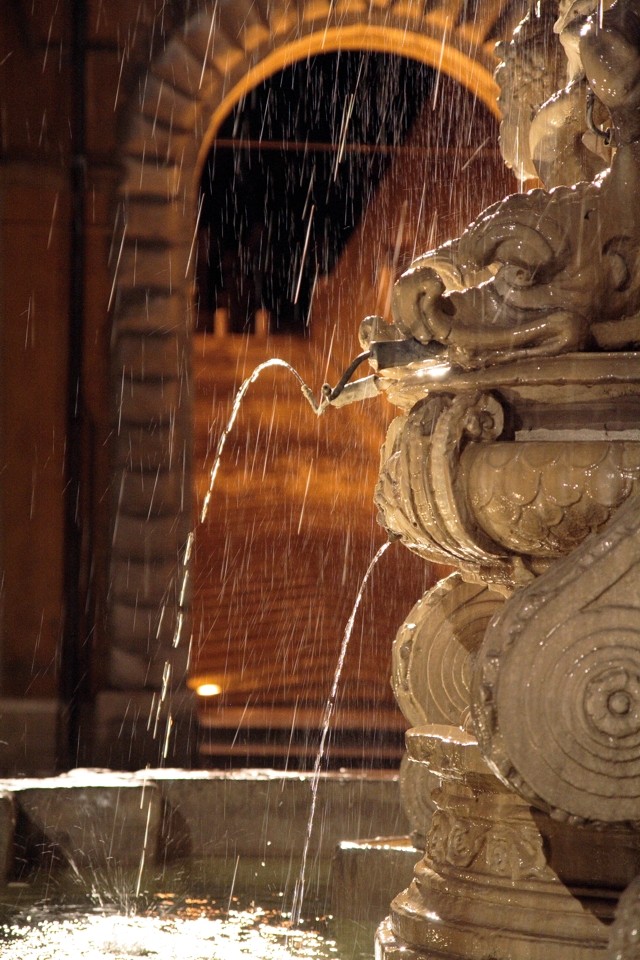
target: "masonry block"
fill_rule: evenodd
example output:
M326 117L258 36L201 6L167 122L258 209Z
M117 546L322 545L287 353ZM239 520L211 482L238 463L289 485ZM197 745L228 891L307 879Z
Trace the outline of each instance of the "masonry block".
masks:
M150 430L170 424L181 401L181 385L178 379L132 380L126 376L126 371L118 401L117 418L119 422L129 425L136 424L147 424Z
M167 849L188 850L191 857L239 857L298 859L303 849L311 812L313 781L311 773L292 773L266 770L208 771L156 770L148 774L158 785L166 805L166 821L163 828ZM317 786L318 794L309 850L311 857L331 858L337 843L346 836L357 838L407 831L400 805L396 775L382 773L351 776L347 774L328 772L320 775Z
M170 293L188 284L189 272L193 267L193 256L190 246L186 244L173 245L169 243L160 243L149 245L134 241L127 241L124 246L118 268L117 280L120 288L163 290Z
M112 631L116 641L122 649L129 650L133 653L149 654L157 646L165 647L171 643L175 634L176 614L175 607L166 606L162 604L146 605L139 601L132 603L117 600L112 604L111 617Z
M143 860L151 864L155 861L160 820L160 795L156 787L139 777L91 770L76 770L58 777L9 781L4 784L13 792L17 809L15 870L36 868L53 862L79 871L136 866Z
M153 242L164 242L166 238L191 244L194 236L195 222L195 210L176 201L159 199L154 202L145 197L131 196L126 210L127 228L127 238Z
M171 128L187 132L193 129L201 106L199 101L191 96L186 96L178 91L171 83L150 74L146 79L142 109L143 114L153 120Z
M115 446L115 462L118 467L125 467L131 470L139 469L146 471L168 470L181 460L186 450L186 439L184 451L175 437L170 423L159 425L151 429L149 423L139 425L133 424L122 424L117 436ZM184 436L188 436L185 425L181 425Z
M145 335L177 333L184 336L192 329L191 297L185 289L175 293L166 292L128 298L119 304L117 315L114 320L114 329L118 336L133 333Z
M193 162L197 154L198 144L193 131L179 131L161 124L135 111L126 121L122 128L121 137L124 156L133 164L141 164L142 161L151 162L159 166L179 164L183 156Z
M201 58L196 56L194 51L184 43L180 38L174 37L154 62L153 71L155 75L166 83L172 84L183 95L196 99L207 100L212 98L221 99L222 95L222 89L218 97L215 96L217 88L222 88L223 83L223 77L215 71Z
M115 346L113 363L116 369L125 371L126 375L138 380L157 378L174 378L188 370L190 361L190 344L186 337L176 332L167 334L139 333L121 334Z
M0 885L5 883L12 867L14 848L14 836L16 817L14 798L12 792L0 789Z
M186 513L181 515L156 518L152 520L121 515L117 519L117 523L113 540L113 551L115 556L137 561L169 561L179 557L184 547L190 524L190 515Z
M126 197L141 196L148 196L163 201L168 201L182 197L187 187L182 164L178 162L156 162L152 156L142 161L134 157L126 157L124 163L124 175L120 188L120 194Z

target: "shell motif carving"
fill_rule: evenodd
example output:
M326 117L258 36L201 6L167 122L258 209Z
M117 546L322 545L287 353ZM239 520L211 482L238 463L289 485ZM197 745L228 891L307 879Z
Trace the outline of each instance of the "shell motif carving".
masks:
M477 661L472 690L472 712L480 747L494 772L528 801L550 812L554 817L576 821L619 822L640 820L640 596L636 587L640 573L640 505L634 497L622 507L606 528L513 597L491 623Z
M393 646L392 661L392 685L397 702L409 724L416 726L426 723L447 724L464 728L469 720L470 688L472 671L476 653L480 649L487 623L504 602L502 596L482 585L466 583L456 572L438 584L424 595L413 608L398 632Z
M461 462L461 481L467 491L472 512L477 523L496 543L530 556L562 556L574 549L590 534L601 528L625 499L637 488L640 475L640 443L620 441L572 441L566 442L535 441L467 446Z

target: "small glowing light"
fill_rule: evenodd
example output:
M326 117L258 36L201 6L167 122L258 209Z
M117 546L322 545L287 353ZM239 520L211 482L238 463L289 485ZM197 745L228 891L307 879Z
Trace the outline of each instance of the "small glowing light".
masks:
M451 365L446 363L437 363L433 365L423 364L420 368L416 369L414 375L419 378L441 379L447 376L452 370Z
M221 686L215 683L206 682L201 684L196 687L196 695L203 697L210 697L218 695L222 692Z
M439 364L434 366L429 369L429 376L436 378L442 378L448 375L451 371L451 366L447 364Z

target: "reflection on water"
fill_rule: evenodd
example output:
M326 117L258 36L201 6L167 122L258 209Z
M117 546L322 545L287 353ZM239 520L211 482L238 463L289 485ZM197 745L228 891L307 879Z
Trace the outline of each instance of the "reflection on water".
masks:
M255 960L293 960L299 958L318 960L340 960L366 956L349 949L344 953L331 937L325 917L304 922L296 929L280 910L252 906L247 909L230 909L209 899L183 899L176 905L173 895L160 895L155 898L154 906L139 914L129 915L97 909L58 907L40 904L22 908L10 921L0 925L0 954L3 960L130 960L134 958L160 958L164 960L240 960L245 957Z

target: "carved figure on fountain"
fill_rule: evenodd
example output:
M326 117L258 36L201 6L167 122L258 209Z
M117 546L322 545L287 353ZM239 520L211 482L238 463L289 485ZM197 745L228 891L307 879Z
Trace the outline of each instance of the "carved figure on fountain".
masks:
M518 174L531 175L538 154L537 172L563 184L567 175L590 174L604 165L602 156L584 147L585 122L568 138L562 150L542 149L542 130L557 143L558 135L549 117L563 111L559 100L573 105L566 110L576 116L574 101L583 103L587 85L601 112L607 111L613 160L595 179L510 196L482 212L460 238L418 259L396 284L392 308L395 328L404 336L432 346L451 363L469 370L528 356L547 356L593 348L622 350L640 341L640 269L639 260L640 229L630 197L637 196L640 185L640 148L635 140L640 133L640 45L637 4L618 0L606 12L579 17L575 4L563 16L560 38L569 33L583 75L567 60L567 72L575 74L566 88L549 98L530 120L527 108L535 110L535 101L548 92L548 79L523 83L525 95L505 97L510 113L503 129L503 147ZM514 60L520 51L517 39L507 46L498 76L518 75ZM538 32L528 35L532 13L523 28L525 48L540 52ZM511 156L515 143L529 139L532 156ZM557 69L548 75L557 81Z
M468 578L513 587L548 569L549 559L563 555L602 527L635 488L640 467L639 438L615 432L609 440L618 402L626 404L626 425L637 426L638 388L633 347L640 339L640 225L630 198L640 188L640 109L640 3L636 0L617 0L609 8L586 13L584 0L561 8L548 72L540 68L551 21L548 4L531 11L509 45L504 43L498 75L511 84L502 97L507 112L502 131L503 150L520 175L528 175L537 150L536 117L557 109L558 94L548 94L560 77L559 50L563 51L568 86L559 91L573 102L578 83L586 84L610 120L609 134L615 153L610 167L591 181L510 196L482 213L460 238L422 256L395 284L392 325L364 324L360 335L366 346L375 338L418 343L425 358L399 371L378 370L380 380L390 397L410 412L393 423L384 446L376 499L384 526L413 549L436 560L455 562ZM556 443L510 444L538 424L554 429L572 403L571 427L596 431L586 446L584 433L573 435L561 450ZM574 158L582 170L587 120L574 139ZM421 376L429 362L445 372L440 384ZM604 382L608 376L627 384L617 392ZM531 149L527 155L514 153L517 143L528 141ZM546 164L554 177L567 170L561 150L559 170ZM590 150L593 169L602 164L602 155ZM578 388L572 398L566 391L570 377ZM533 358L552 358L544 365L532 366ZM577 354L590 359L588 368L576 361ZM524 77L518 71L519 56L524 56Z

